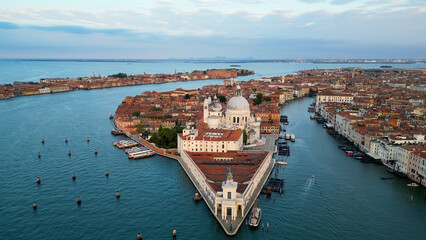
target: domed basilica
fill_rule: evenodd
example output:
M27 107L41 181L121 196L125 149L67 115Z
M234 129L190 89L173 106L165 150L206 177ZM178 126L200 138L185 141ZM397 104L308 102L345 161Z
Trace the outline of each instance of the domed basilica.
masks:
M222 109L222 105L215 95L212 101L211 97L209 97L204 100L204 122L207 123L208 128L215 129L228 129L233 130L238 129L245 130L247 134L247 144L256 144L260 139L260 118L257 118L252 115L250 110L250 106L248 102L242 95L240 86L237 86L237 91L236 96L232 97L228 102L225 110Z

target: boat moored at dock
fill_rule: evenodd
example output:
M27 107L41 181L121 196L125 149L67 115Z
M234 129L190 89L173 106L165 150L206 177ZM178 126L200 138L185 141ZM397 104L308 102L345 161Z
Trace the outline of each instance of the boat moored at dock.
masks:
M252 213L251 213L249 221L249 226L252 228L257 228L259 226L261 219L261 209L258 207L253 207Z
M285 134L285 138L286 140L290 140L291 139L291 135L289 134Z
M140 146L135 146L137 147L133 147L126 150L125 151L126 154L130 154L142 151L149 150L150 150L149 148Z
M149 157L154 155L155 153L155 152L151 150L149 150L145 151L139 152L131 155L130 154L128 158L131 159L137 159Z
M134 147L140 144L138 144L138 143L132 140L123 140L119 141L112 144L120 149L132 147Z
M295 138L296 140L295 135L296 134L291 134L291 141L294 142L295 142Z
M419 187L419 184L415 183L411 183L406 185L409 187Z

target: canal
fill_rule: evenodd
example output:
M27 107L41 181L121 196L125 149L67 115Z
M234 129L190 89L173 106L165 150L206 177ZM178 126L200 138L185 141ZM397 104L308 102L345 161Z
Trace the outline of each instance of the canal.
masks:
M180 239L222 239L227 238L204 202L194 203L192 197L196 190L177 162L158 156L137 161L129 161L124 152L113 147L112 142L121 138L110 135L111 123L108 116L125 96L133 96L147 90L167 91L181 87L185 89L197 88L207 84L219 84L220 80L202 81L71 92L13 99L0 102L0 190L0 239L7 239L134 239L139 231L145 239L170 239L174 228ZM426 235L426 205L423 188L407 188L408 180L399 178L388 181L379 180L380 176L390 175L382 166L374 164L364 164L347 156L337 147L339 143L325 132L322 126L309 119L308 106L314 99L304 98L290 103L281 111L290 117L286 132L295 134L296 142L290 143L291 153L286 167L280 167L278 175L285 178L285 191L282 195L273 193L271 197L260 195L259 203L263 210L265 229L251 230L244 225L234 239L407 239L421 238ZM81 207L75 203L78 195L82 200ZM121 197L118 201L115 197L115 191L120 191ZM32 202L37 201L38 209L33 211ZM36 177L41 177L41 185L36 185ZM96 157L93 153L95 148L100 152ZM77 176L74 182L71 177L74 172ZM109 170L109 177L104 176L105 170ZM67 154L69 149L72 153L71 158ZM38 152L42 154L41 158L36 157ZM46 144L40 144L43 137ZM68 144L63 140L68 137ZM91 142L86 142L88 136Z

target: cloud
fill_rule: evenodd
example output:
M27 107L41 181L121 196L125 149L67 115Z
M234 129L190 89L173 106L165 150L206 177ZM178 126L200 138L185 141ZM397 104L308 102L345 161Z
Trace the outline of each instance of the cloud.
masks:
M311 26L315 23L312 22L310 22L305 24L302 26L307 27Z
M127 29L102 29L88 28L80 26L74 26L68 25L70 26L62 25L64 26L59 25L55 26L47 26L25 25L19 25L7 22L0 22L0 29L33 29L45 31L55 31L76 34L88 34L99 33L116 35L117 34L127 34L131 33L131 31Z
M229 56L247 53L252 56L275 56L279 53L290 53L294 56L302 55L307 56L326 54L340 54L337 50L348 52L352 49L368 49L368 46L390 46L409 50L408 46L424 49L426 36L424 24L426 16L421 8L407 8L387 10L362 8L341 11L320 9L297 13L290 9L273 9L266 13L254 10L224 11L214 7L206 7L194 9L179 10L171 6L157 6L128 9L110 9L94 11L67 9L25 8L17 10L0 9L0 18L5 22L0 22L0 44L3 51L15 49L33 48L34 54L41 49L48 51L52 47L63 49L74 49L73 54L100 53L111 57L121 48L125 54L142 58L157 57L205 57L209 54ZM420 50L410 55L423 53ZM283 48L282 44L291 44ZM384 47L377 48L384 51Z
M7 22L0 22L0 29L15 29L19 28L19 26L15 24Z
M315 3L324 2L327 0L298 0L298 1L306 3Z
M348 4L354 2L354 0L333 0L329 3L336 5L343 5Z

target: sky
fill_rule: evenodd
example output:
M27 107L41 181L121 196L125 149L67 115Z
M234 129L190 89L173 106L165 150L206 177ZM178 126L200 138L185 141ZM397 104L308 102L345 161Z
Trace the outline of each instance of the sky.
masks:
M346 58L350 59L367 58L399 58L426 59L426 0L227 0L51 0L0 0L0 58L62 58L123 59L210 58L220 57L231 58L282 59L325 59Z

